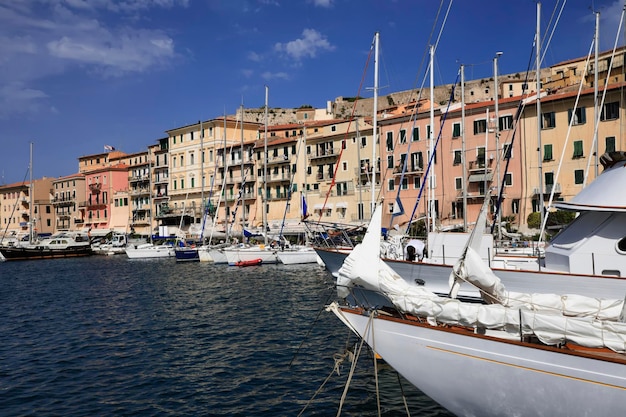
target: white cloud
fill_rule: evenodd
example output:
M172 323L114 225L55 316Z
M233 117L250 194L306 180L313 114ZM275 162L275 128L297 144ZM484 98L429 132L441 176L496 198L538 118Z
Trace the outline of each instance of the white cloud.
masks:
M247 59L254 62L260 62L261 60L261 55L255 52L251 51L247 53Z
M49 97L43 91L26 87L22 82L14 82L0 87L0 119L4 119L13 114L19 114L36 112L41 106L44 100Z
M277 43L274 48L276 51L285 53L294 59L299 60L306 57L315 58L320 50L332 51L336 48L329 43L325 36L314 29L304 29L301 38L285 43Z
M314 4L314 6L319 7L329 8L332 6L333 0L309 0L309 2Z
M3 29L0 38L0 85L11 86L0 89L0 103L5 103L17 94L20 101L37 103L44 99L49 99L43 91L32 85L41 85L48 77L76 71L110 77L150 71L171 65L177 55L174 40L160 28L147 28L140 12L150 8L188 7L189 0L21 0L12 2L0 1L0 25ZM17 111L44 108L36 105L31 106L23 105ZM3 108L4 114L11 109Z
M289 79L289 75L287 73L283 72L277 72L273 73L268 71L261 74L261 77L265 80L281 79L285 80Z

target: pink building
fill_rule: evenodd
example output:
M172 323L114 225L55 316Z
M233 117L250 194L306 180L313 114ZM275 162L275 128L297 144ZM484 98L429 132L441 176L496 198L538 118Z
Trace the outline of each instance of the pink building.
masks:
M86 196L86 201L84 205L85 212L84 216L86 229L91 229L93 234L95 230L109 230L114 226L111 222L111 205L115 194L119 192L128 192L128 165L120 163L116 165L104 167L85 172Z
M433 139L434 155L431 162L430 175L433 183L424 183L430 159L430 109L419 109L416 117L412 117L411 112L383 118L379 121L380 131L380 151L383 174L383 190L385 205L384 227L397 224L404 229L410 221L431 219L427 205L430 186L434 197L432 206L436 216L436 228L443 230L460 229L475 222L485 197L486 190L492 190L490 207L493 216L501 183L503 189L500 216L510 218L517 227L526 220L518 218L524 172L521 162L521 139L513 140L513 122L519 101L518 97L499 100L498 126L494 116L494 101L466 104L465 109L465 140L463 136L461 106L457 103L450 108L442 107L435 110ZM405 214L392 216L395 201L399 195ZM447 109L448 113L444 120L443 114Z

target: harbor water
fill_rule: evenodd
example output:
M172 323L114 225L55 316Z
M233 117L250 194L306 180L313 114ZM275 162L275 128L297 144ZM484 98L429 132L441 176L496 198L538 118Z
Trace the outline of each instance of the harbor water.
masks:
M129 260L125 256L95 257L86 258L0 263L0 301L3 313L0 322L0 408L2 416L299 416L336 416L351 365L346 359L333 373L336 361L357 341L333 315L322 308L334 298L333 277L316 265L299 266L269 265L241 268L201 263L176 264L174 260ZM406 415L403 392L412 416L446 416L450 415L383 364L378 366L381 415L389 416ZM362 352L340 413L345 416L377 416L378 411L372 354Z

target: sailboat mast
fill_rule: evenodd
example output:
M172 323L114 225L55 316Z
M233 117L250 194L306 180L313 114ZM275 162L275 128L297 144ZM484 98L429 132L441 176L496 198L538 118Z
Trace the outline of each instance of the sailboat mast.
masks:
M462 155L463 183L463 231L467 233L467 175L466 152L465 129L465 78L464 65L461 65L461 119Z
M152 239L153 221L152 213L153 207L153 190L152 171L153 173L152 166L152 156L151 149L152 148L148 147L148 166L149 188L149 199L148 216L149 222L148 220L149 227L150 243L152 243Z
M227 146L227 142L226 131L227 127L226 118L226 113L224 110L223 131L223 153L222 157L223 167L223 178L224 180L222 184L222 194L224 197L225 224L226 240L228 242L230 238L230 217L227 213L228 202L226 196L226 189L227 167L227 160L226 156Z
M373 104L374 108L373 115L373 132L372 155L372 162L371 160L372 172L370 189L371 195L371 207L370 212L373 216L375 205L375 193L376 171L377 162L376 157L376 148L378 141L378 121L377 117L378 109L378 96L379 80L378 82L379 74L379 32L375 32L375 46L374 69L374 93Z
M430 121L429 144L429 165L431 160L433 160L434 144L434 46L430 45L430 99L431 103L430 108ZM429 188L428 209L427 211L430 222L430 230L435 231L435 221L434 198L434 181L432 171L428 173Z
M495 134L496 160L497 195L499 198L503 184L500 175L500 164L501 158L499 138L500 140L499 117L499 94L498 71L498 59L502 54L502 52L497 52L493 60L494 70L494 111L495 123L494 130ZM498 208L497 206L497 217L495 220L498 227L498 240L502 240L501 225L501 211L500 203L497 199Z
M268 244L267 233L267 212L268 208L267 195L267 174L268 152L267 143L268 121L268 102L269 90L268 86L265 86L265 108L264 141L264 157L263 161L264 169L264 176L263 183L264 183L262 200L263 204L263 230L264 242L266 246Z
M200 170L201 192L201 203L202 223L202 227L200 235L200 241L203 241L204 226L205 218L205 212L204 189L205 185L204 164L204 133L203 124L200 120Z
M241 193L242 215L242 240L243 240L245 225L246 227L246 219L245 221L246 213L245 199L244 192L245 194L244 185L244 129L243 125L244 121L244 113L243 99L240 108L240 119L241 123L240 127L241 133L241 147L240 151L241 167Z
M541 4L539 1L537 4L536 41L536 46L535 50L536 54L536 95L537 131L538 148L537 146L538 154L538 176L539 184L538 197L540 216L541 224L543 224L544 218L544 199L543 194L544 190L543 183L542 154L541 127L541 111L540 90L541 86L540 71L540 50L541 46L540 39L540 32L541 28L540 23Z
M33 210L34 198L33 194L34 190L33 181L33 162L32 164L33 158L33 142L30 143L29 158L29 203L29 243L32 244L34 240L34 227L33 223L35 220L33 217Z
M596 11L595 32L595 37L594 46L595 50L594 67L594 120L597 121L598 119L599 106L598 87L598 76L599 70L598 66L599 44L599 33L600 13ZM597 178L599 173L598 170L599 155L598 136L598 130L596 125L594 128L594 136L593 138L595 159L594 178ZM608 73L607 76L608 79Z

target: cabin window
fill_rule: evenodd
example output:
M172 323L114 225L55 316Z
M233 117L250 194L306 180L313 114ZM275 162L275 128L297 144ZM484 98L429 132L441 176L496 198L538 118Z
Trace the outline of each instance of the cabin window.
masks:
M625 237L618 241L617 246L618 252L623 253L621 254L626 254L626 237Z

